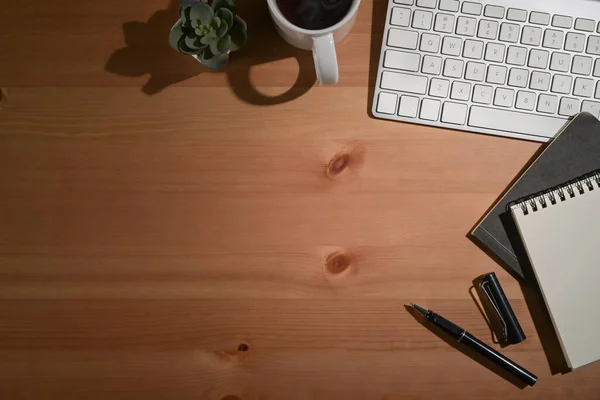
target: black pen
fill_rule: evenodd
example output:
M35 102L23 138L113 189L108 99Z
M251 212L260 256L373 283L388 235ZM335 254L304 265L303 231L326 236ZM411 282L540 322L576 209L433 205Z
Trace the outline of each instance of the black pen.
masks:
M417 310L428 320L453 337L459 342L464 344L497 365L531 386L535 384L537 380L537 376L528 371L514 362L488 346L476 338L467 331L435 313L418 305L411 303L412 306Z

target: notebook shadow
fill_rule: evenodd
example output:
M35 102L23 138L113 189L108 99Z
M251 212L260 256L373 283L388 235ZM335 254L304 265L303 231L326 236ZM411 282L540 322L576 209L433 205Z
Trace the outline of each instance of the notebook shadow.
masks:
M286 43L277 33L271 20L266 2L238 2L237 7L238 14L247 22L249 34L248 41L240 51L232 54L229 64L222 71L212 71L201 65L191 57L182 55L170 48L168 44L168 33L177 20L180 1L172 0L167 9L158 11L151 16L147 22L136 21L124 22L123 29L126 46L115 51L110 57L105 66L105 70L114 74L129 77L140 77L148 74L149 78L141 88L144 93L150 96L158 94L166 88L204 73L225 74L232 91L238 98L250 104L264 106L280 104L299 98L310 90L316 81L313 58L311 52L300 50ZM293 58L297 61L299 69L296 81L282 84L289 88L284 92L275 96L264 95L252 84L250 75L252 67L288 58Z
M430 323L416 310L412 306L404 305L405 309L423 326L444 341L450 346L454 348L481 365L504 379L518 388L523 389L528 386L527 384L481 355L468 347L459 342L436 326Z
M385 23L387 12L387 0L373 0L372 15L371 37L369 66L369 78L367 110L368 115L373 119L372 109L376 83L382 41L384 34Z

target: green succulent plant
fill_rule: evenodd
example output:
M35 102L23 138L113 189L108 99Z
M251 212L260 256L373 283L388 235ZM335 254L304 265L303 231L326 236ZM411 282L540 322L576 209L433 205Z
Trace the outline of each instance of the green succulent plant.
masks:
M197 0L185 0L180 8L180 21L171 29L169 42L171 47L184 54L193 56L204 65L210 68L219 69L229 61L229 53L240 49L247 41L247 25L235 12L235 4L233 0L213 0L210 5L205 2Z

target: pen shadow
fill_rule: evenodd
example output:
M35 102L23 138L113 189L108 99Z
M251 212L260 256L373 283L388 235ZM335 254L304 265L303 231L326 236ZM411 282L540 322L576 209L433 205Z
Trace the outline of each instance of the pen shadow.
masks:
M524 389L528 386L527 384L503 369L473 350L459 342L436 326L430 323L416 310L412 306L405 305L405 309L424 327L446 342L446 343L486 368L520 389Z

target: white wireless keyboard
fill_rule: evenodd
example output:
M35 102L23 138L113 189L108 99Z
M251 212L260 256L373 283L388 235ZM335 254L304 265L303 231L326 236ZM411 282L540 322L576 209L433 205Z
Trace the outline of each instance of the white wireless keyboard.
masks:
M581 111L587 111L600 118L600 2L585 0L503 0L485 1L433 0L389 0L372 112L379 118L545 142L553 137L569 117Z

